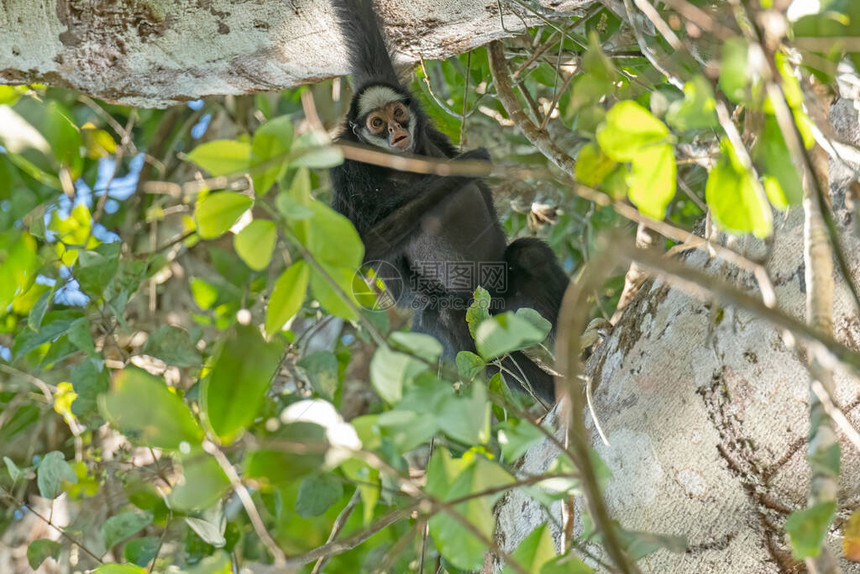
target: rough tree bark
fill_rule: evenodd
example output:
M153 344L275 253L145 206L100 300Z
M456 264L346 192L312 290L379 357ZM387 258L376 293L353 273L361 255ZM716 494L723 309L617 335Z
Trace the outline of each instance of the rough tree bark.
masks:
M99 2L84 0L5 0L0 3L0 83L43 83L76 89L106 100L147 107L160 106L210 95L242 94L283 89L347 73L341 43L332 21L330 3L323 0L184 0L166 1L122 0ZM431 1L378 0L379 10L385 14L386 31L405 61L449 57L506 35L496 0L455 0ZM537 21L524 10L504 9L504 26L509 30L520 30ZM541 0L540 5L550 12L568 12L593 4L595 0Z
M642 571L669 574L742 572L746 574L804 572L803 564L792 559L783 528L788 514L806 505L811 470L805 458L808 427L809 374L803 357L787 347L776 329L751 314L692 297L659 278L645 284L611 333L588 361L585 372L593 379L595 413L611 445L603 445L592 423L592 445L614 473L604 493L612 515L627 529L689 537L689 551L680 555L661 550L641 561ZM734 247L765 263L774 284L780 309L804 321L805 313L803 214L798 207L780 221L770 242L740 240ZM533 528L547 520L546 512L520 492L512 492L496 506L500 522L497 534L501 548L510 552ZM860 454L838 431L843 453L839 512L827 540L835 556L841 556L841 526L850 513L860 507ZM831 195L855 282L860 280L860 241L851 231L851 212L845 208L845 193L858 167L831 160ZM834 334L839 341L856 350L860 345L860 322L845 281L835 273ZM843 142L860 145L860 101L844 99L834 104L830 121ZM733 282L750 293L758 290L753 278L719 259L691 251L683 262ZM856 380L837 372L835 400L855 428L860 427L860 388ZM525 475L543 471L556 455L552 446L546 443L528 452L519 471ZM860 564L841 561L843 572L860 572ZM561 521L561 507L557 504L552 513ZM577 504L575 515L581 516L583 505Z

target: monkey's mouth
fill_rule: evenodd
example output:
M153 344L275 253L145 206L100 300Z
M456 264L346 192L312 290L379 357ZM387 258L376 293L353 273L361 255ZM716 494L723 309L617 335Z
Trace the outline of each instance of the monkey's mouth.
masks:
M391 141L391 146L401 149L405 149L410 144L410 138L408 133L404 133L394 137Z

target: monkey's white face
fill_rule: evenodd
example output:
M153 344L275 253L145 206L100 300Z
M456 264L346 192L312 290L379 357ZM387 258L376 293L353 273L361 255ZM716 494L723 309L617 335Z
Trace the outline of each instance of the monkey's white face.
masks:
M391 151L404 153L413 151L414 145L414 137L415 123L412 113L404 102L404 97L388 87L382 86L375 86L366 90L359 99L359 116L361 123L355 127L362 139L368 143Z

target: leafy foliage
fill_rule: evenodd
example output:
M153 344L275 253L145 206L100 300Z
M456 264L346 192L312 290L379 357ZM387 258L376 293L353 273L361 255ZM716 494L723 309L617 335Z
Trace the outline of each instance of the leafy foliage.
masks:
M323 553L332 572L408 571L420 557L450 573L478 570L494 544L494 503L515 487L545 506L579 493L582 477L564 456L548 467L547 475L521 485L513 463L546 436L533 420L541 409L507 387L515 373L501 372L486 380L484 370L514 351L548 354L550 323L528 308L496 314L488 292L479 288L466 315L477 352L459 352L455 367L441 361L443 346L431 337L406 330L402 314L380 312L373 290L362 282L363 245L350 220L328 207L326 168L343 161L343 154L303 118L300 95L311 88L227 99L213 98L165 110L145 110L98 102L64 90L37 86L0 86L0 451L4 453L0 493L9 510L0 521L0 531L37 500L65 498L76 518L64 531L93 553L78 553L82 567L99 574L135 574L174 566L183 573L230 572L244 564L278 562L280 552L313 567L306 553L334 538L356 537L362 544ZM671 76L651 65L616 14L598 5L583 17L561 18L529 31L532 40L508 45L509 68L535 120L575 162L575 187L506 120L484 49L420 66L412 87L439 129L464 146L492 140L498 164L534 168L528 177L494 182L504 226L511 237L541 235L572 276L595 256L597 235L624 226L613 206L630 202L645 216L689 229L708 210L722 232L769 236L774 212L800 204L804 192L795 154L813 144L799 79L805 69L776 52L769 78L777 81L797 133L788 133L749 39L740 34L705 51L720 55L718 74L695 61L696 51L673 58ZM843 39L858 35L858 3L833 1L822 14L800 17L793 30L817 77L827 80L842 56L857 59ZM546 524L528 535L512 553L504 572L588 573L595 564L581 550L596 542L585 518L583 531L560 556ZM836 511L833 505L818 505L792 514L786 525L796 559L815 555ZM616 535L633 561L655 551L683 551L684 539L617 528ZM26 551L31 568L68 554L69 538L33 540ZM313 92L324 125L331 128L343 109L327 84ZM610 315L622 288L615 276L594 295L595 314ZM812 460L814 468L839 475L839 450ZM845 538L846 554L857 555L856 515ZM691 27L675 30L686 43L709 40ZM597 204L573 193L583 185L603 196ZM754 137L734 137L745 126L760 126ZM99 563L104 550L121 563Z

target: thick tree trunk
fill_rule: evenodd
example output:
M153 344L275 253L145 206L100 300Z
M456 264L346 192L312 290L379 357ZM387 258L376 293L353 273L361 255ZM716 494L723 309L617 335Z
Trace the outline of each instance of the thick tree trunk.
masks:
M593 446L614 473L604 493L612 515L627 529L688 537L689 551L680 555L661 550L641 561L643 571L670 574L737 572L747 574L805 571L803 564L792 559L783 528L788 514L807 505L810 470L805 458L808 421L809 376L804 359L785 345L778 331L765 321L741 311L692 298L659 278L644 286L614 329L587 363L586 370L593 380L595 413L611 444L607 447L593 431ZM779 308L803 321L805 310L803 213L798 207L781 220L770 243L740 239L734 247L764 262L774 283ZM537 525L546 521L547 514L521 492L512 492L497 508L500 520L498 536L502 549L510 551ZM860 454L838 430L843 452L839 512L827 541L836 556L841 556L841 526L850 513L860 507ZM851 214L845 209L844 196L853 174L843 163L831 161L831 190L837 219L843 226L843 248L849 259L855 281L860 281L860 243L850 230ZM845 282L836 274L834 329L837 340L852 348L860 348L860 322ZM686 256L685 263L732 282L751 293L757 290L753 277L699 251ZM856 146L860 141L857 101L841 100L833 107L831 121L842 140ZM835 401L855 427L860 426L860 388L857 381L837 372ZM521 472L528 475L546 468L555 452L545 443L527 454ZM843 572L860 572L860 564L842 561ZM552 513L561 521L559 504ZM576 504L577 517L585 507Z
M324 0L261 0L257 1L209 0L176 0L171 2L63 0L3 0L0 4L0 83L41 83L72 88L107 100L142 106L159 106L209 95L242 94L283 89L347 73L337 30L333 25L330 3ZM537 21L524 10L506 8L502 19L496 0L452 0L425 2L402 0L378 0L377 7L383 16L387 33L405 60L449 57L506 35L501 23L510 31ZM540 1L548 11L564 12L592 4L594 0Z

